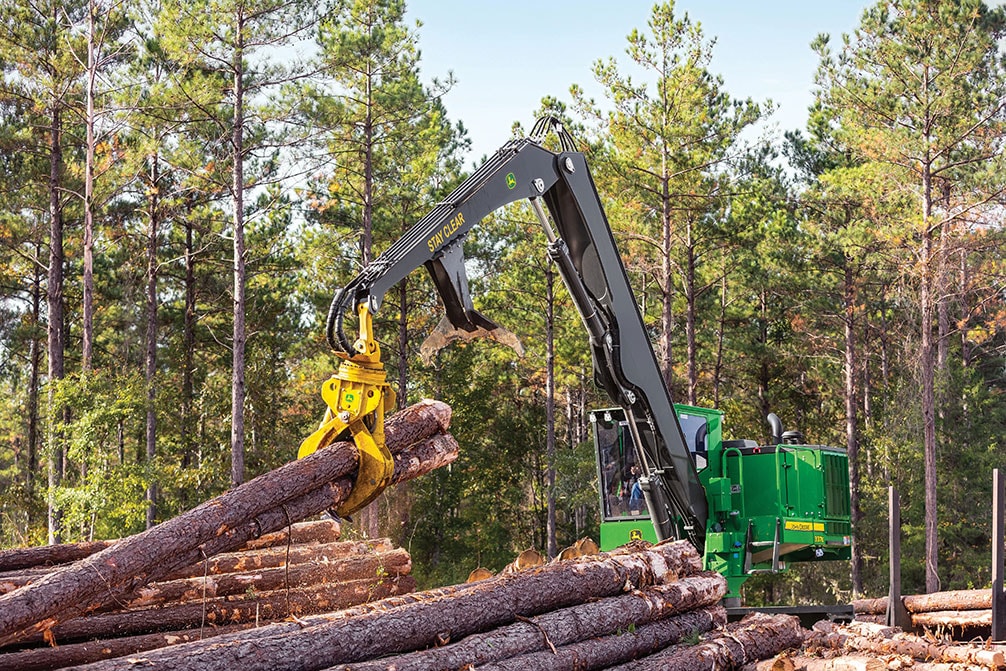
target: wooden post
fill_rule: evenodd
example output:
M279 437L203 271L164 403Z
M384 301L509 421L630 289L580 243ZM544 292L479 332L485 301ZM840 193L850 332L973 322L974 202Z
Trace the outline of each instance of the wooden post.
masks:
M991 635L993 640L998 641L1006 640L1006 593L1004 593L1004 549L1004 529L1006 529L1006 484L999 469L993 469L993 518L992 541L992 628Z
M901 556L900 537L900 498L896 489L890 485L889 490L889 591L887 611L887 625L900 627L905 630L911 630L912 622L903 601L901 593L901 567L900 560Z

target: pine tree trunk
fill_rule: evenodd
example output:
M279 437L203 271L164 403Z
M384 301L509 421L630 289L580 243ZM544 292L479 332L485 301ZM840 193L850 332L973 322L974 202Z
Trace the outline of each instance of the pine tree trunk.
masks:
M31 334L29 360L30 364L27 403L27 449L28 453L25 476L26 497L30 502L34 500L36 476L38 467L39 441L39 400L42 348L39 336L42 286L41 269L38 262L33 265L33 274L31 300ZM35 243L35 257L40 263L41 257L41 244Z
M254 639L254 657L246 654L250 643L235 635L204 643L187 644L144 656L146 668L221 671L239 668L245 671L296 669L306 671L363 661L381 655L415 650L514 622L519 617L527 617L644 587L657 581L697 572L702 561L693 547L684 540L663 544L641 553L608 556L581 562L555 562L531 571L514 573L468 585L448 596L429 600L423 599L387 610L379 610L351 618L336 618L296 632L280 624L275 635L269 635L270 626L259 628ZM109 660L92 670L132 669L126 660Z
M545 331L546 347L546 388L545 392L546 432L546 468L545 473L546 509L546 553L549 559L554 558L558 553L556 534L556 447L555 424L555 356L554 273L551 259L545 260L546 299Z
M59 543L61 539L62 514L55 501L55 489L60 486L64 468L65 446L60 426L64 410L55 404L54 386L64 378L64 346L63 273L64 254L61 195L62 179L61 113L54 102L50 119L49 155L50 171L48 187L50 228L49 243L49 260L47 286L48 322L47 326L49 427L48 432L48 540L50 544ZM53 5L54 14L59 10ZM58 16L54 16L54 21L58 22Z
M105 604L145 584L160 580L175 570L198 563L204 557L238 548L250 539L278 529L339 504L353 487L350 475L357 465L357 449L350 443L336 443L299 461L288 463L153 528L120 541L105 550L48 575L32 585L0 597L0 644L9 643ZM391 416L386 423L387 448L397 455L393 481L407 480L454 460L458 446L448 435L435 435L449 424L449 408L440 402L425 402Z
M479 667L480 671L540 671L544 669L551 671L588 671L606 669L662 650L690 636L705 632L726 622L726 612L720 605L706 608L630 628L624 631L586 640L559 648L555 652L547 651L530 654ZM689 668L693 667L665 667L656 668Z
M182 389L180 426L182 437L182 466L187 469L195 464L192 436L196 433L195 418L193 411L194 390L193 375L195 348L195 329L196 313L194 239L193 225L189 217L184 217L185 233L185 247L184 251L185 271L185 305L182 340Z
M334 668L340 671L445 671L469 667L483 669L488 664L540 652L551 661L550 646L560 648L577 642L631 630L642 625L688 611L717 603L725 593L726 581L717 574L700 574L666 585L660 585L618 596L614 596L546 613L530 619L467 637L451 645Z
M247 591L244 595L212 598L152 608L93 614L54 626L45 636L38 634L24 641L38 643L53 640L59 643L120 636L129 636L197 627L204 623L211 626L261 622L295 616L335 611L354 605L414 591L416 582L410 575L380 580L374 576L366 579L330 584L324 584L259 593Z
M923 217L922 248L920 258L921 347L920 356L920 369L922 380L922 403L924 466L925 517L925 560L926 592L939 592L940 586L938 570L937 478L936 465L935 394L934 382L935 368L933 337L934 307L935 303L933 269L934 254L933 249L933 232L930 227L932 190L930 166L926 165L923 171Z
M382 554L364 555L331 560L290 563L279 567L251 569L239 572L185 578L153 583L136 589L125 604L125 608L147 608L175 602L187 602L210 598L239 596L252 591L259 593L292 588L299 588L328 583L344 583L356 581L394 580L411 572L411 558L404 549L397 549ZM112 604L109 608L120 609L121 604Z
M698 382L697 343L697 302L698 298L696 286L696 256L694 246L691 240L691 232L689 223L687 254L686 283L685 291L686 305L686 329L688 368L688 385L687 404L697 406Z
M844 260L844 276L843 299L844 307L845 363L844 367L845 387L846 435L850 493L850 514L853 527L851 557L851 576L853 596L862 594L862 551L856 528L862 517L859 501L860 482L859 473L859 436L857 422L857 394L855 381L858 368L855 327L855 319L857 304L857 294L853 274L852 259L846 256Z
M662 153L663 177L661 181L661 276L659 284L661 291L661 319L660 356L664 383L670 398L673 402L675 397L673 383L673 346L672 342L673 328L673 283L671 259L671 241L672 227L667 158L667 150L665 146Z
M74 644L67 644L56 647L45 647L0 655L0 668L22 671L47 671L96 662L186 642L201 640L254 627L254 623L216 627L210 626L153 634L95 640Z
M238 8L235 29L236 44L233 63L233 126L232 137L233 177L232 189L233 205L233 293L232 382L231 452L231 485L236 486L244 482L244 461L245 455L244 436L245 370L245 345L246 341L245 318L245 285L244 190L243 168L244 164L243 128L244 120L244 91L243 46L244 20L243 9Z
M95 0L88 0L87 6L88 16L87 38L86 99L85 125L86 129L84 192L83 272L82 349L82 371L86 373L92 369L93 345L94 280L93 275L93 195L95 148L95 121L94 91L97 72L95 36L95 13L97 9ZM86 471L86 458L81 464Z
M158 156L156 152L152 156L148 218L146 304L145 382L146 386L146 411L145 434L146 456L150 479L146 492L146 529L151 528L155 524L158 486L154 473L154 461L156 454L156 360L157 334L157 240L159 225L159 187Z
M801 644L803 639L803 632L796 617L784 615L769 615L761 613L753 613L740 622L729 625L725 631L711 634L701 643L691 646L681 646L676 649L627 664L609 671L654 671L668 669L687 669L691 671L714 671L738 668L751 661L770 658L782 651Z

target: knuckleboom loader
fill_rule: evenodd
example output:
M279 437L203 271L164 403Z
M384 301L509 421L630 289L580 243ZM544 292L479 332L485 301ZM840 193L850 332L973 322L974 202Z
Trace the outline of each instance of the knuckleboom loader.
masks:
M352 437L360 455L360 470L351 495L336 512L346 516L370 502L390 480L393 465L383 437L384 414L394 406L394 394L387 382L372 321L387 291L421 265L427 267L447 313L422 347L427 354L454 341L486 336L522 351L516 337L475 310L469 290L462 245L470 228L499 207L526 198L545 232L549 251L590 336L595 381L617 406L592 413L603 516L601 546L603 550L636 539L687 538L703 553L705 568L723 573L728 581L728 597L739 597L739 587L751 574L784 570L788 562L842 559L850 557L850 517L847 457L843 449L803 444L799 432L784 432L778 419L770 416L774 437L770 445L723 439L721 411L672 405L584 155L556 119L540 118L528 137L509 141L446 198L334 296L327 318L326 335L341 362L338 371L321 386L327 408L321 427L303 442L298 456L309 454L342 437ZM351 343L344 331L344 317L350 311L358 318L358 335ZM549 151L542 141L551 130L560 137L561 152Z

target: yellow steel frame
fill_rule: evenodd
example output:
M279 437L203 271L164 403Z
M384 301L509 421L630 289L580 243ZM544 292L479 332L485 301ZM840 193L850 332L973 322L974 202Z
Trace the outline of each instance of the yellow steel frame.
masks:
M322 425L303 442L298 452L298 458L302 458L334 442L348 430L359 453L359 469L354 486L349 496L335 511L341 516L347 516L369 504L390 482L394 468L393 459L385 444L384 415L395 406L395 394L387 382L385 369L380 359L380 349L373 332L372 314L364 303L358 307L360 335L353 345L354 353L336 353L342 360L337 372L322 385L321 395L328 407Z

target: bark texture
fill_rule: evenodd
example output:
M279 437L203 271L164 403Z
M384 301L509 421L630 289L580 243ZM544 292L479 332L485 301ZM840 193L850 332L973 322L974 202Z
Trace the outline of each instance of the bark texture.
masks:
M179 631L87 641L87 642L34 649L0 655L0 669L6 669L22 671L46 671L99 661L165 647L191 641L201 640L254 627L254 623L217 627L209 626Z
M980 589L978 590L960 590L937 592L926 594L902 596L903 602L910 613L924 613L938 611L959 611L991 609L991 589ZM852 602L855 613L872 614L882 614L886 612L887 597L856 600Z
M618 594L699 572L701 560L695 549L685 540L661 544L638 554L590 557L576 562L562 562L466 585L450 594L348 618L338 618L296 632L281 627L275 635L266 634L270 627L262 627L257 638L186 644L169 651L156 651L144 656L145 668L255 671L259 669L271 671L319 669L371 659L377 656L420 649L511 623L518 619ZM94 669L131 669L135 667L123 660L109 660Z
M44 634L37 634L25 640L31 644L46 641L58 643L194 628L205 625L227 625L275 620L287 617L334 611L353 605L376 600L399 593L415 591L415 581L410 575L381 582L371 579L259 593L252 592L241 596L216 598L156 608L97 614L75 619L55 626Z
M649 655L689 636L708 631L715 626L726 622L725 610L718 605L642 625L626 631L583 641L551 651L546 651L513 658L501 662L478 667L480 671L539 671L546 668L552 671L586 671L609 668L613 665Z
M739 622L731 625L724 631L710 635L705 641L693 646L681 646L669 654L657 654L618 668L621 671L644 671L672 669L695 671L728 669L739 668L751 661L769 658L788 648L800 645L803 640L803 632L796 617L784 615L770 615L762 613L752 613Z
M347 583L353 581L375 581L407 575L411 570L411 559L407 551L399 549L384 554L341 559L334 562L311 562L266 569L170 581L143 586L134 591L133 596L126 604L127 608L149 607L177 601L185 602L219 597L239 595L249 592L268 592L290 588L299 588L328 583Z
M101 606L207 556L241 547L247 541L328 509L345 498L351 488L351 477L356 465L356 449L349 443L338 443L265 474L168 521L119 542L72 565L50 573L37 582L0 597L0 645L12 642L49 628L69 618ZM457 445L448 435L435 435L449 426L450 410L444 403L422 402L388 418L385 437L390 450L400 453L418 441L428 438L414 450L396 458L394 481L405 480L456 459Z
M717 573L703 573L666 585L659 585L551 612L487 632L470 636L450 645L372 661L334 667L340 671L447 671L473 665L481 670L486 664L538 652L553 654L550 648L570 645L587 639L611 635L676 614L718 603L726 591L726 580Z

